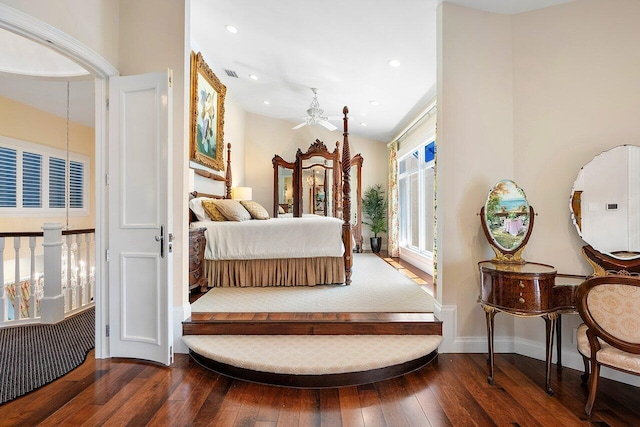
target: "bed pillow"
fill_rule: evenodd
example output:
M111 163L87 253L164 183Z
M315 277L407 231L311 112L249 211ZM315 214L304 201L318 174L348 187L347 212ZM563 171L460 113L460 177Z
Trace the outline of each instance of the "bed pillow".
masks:
M239 203L248 211L253 219L264 220L271 218L265 208L258 203L254 201L250 200L243 200Z
M286 213L283 207L281 206L279 206L278 211L279 214L283 214Z
M239 201L227 199L221 200L215 200L216 206L220 212L227 220L232 221L245 221L251 219L251 215L242 205Z
M212 221L227 221L226 217L221 213L216 204L214 200L209 199L204 201L203 199L202 204L204 211L207 215Z
M204 200L213 200L213 199L202 197L194 198L189 201L189 206L190 210L194 213L198 221L206 221L210 219L205 212L201 202Z

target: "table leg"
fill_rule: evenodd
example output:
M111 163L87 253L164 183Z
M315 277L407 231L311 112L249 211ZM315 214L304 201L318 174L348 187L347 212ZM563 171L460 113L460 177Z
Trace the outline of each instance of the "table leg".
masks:
M496 311L493 307L483 306L486 316L487 331L488 345L488 349L489 375L487 380L490 385L493 385L494 381L494 349L493 345L494 339L494 319Z
M557 317L558 317L557 313L550 313L543 316L546 324L546 364L545 387L546 391L549 396L553 395L553 391L550 385L550 378L551 364L553 344L553 337L556 324Z
M561 333L562 327L561 314L557 314L556 330L556 334L557 356L557 370L561 371L563 369L562 362L561 352L562 344L562 337Z

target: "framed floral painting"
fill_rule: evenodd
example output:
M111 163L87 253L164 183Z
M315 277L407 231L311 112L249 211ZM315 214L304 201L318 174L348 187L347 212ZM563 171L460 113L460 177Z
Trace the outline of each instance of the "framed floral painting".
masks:
M224 170L223 156L224 138L224 103L226 92L226 88L214 74L204 60L201 53L191 52L190 107L191 119L190 142L190 160L216 170Z

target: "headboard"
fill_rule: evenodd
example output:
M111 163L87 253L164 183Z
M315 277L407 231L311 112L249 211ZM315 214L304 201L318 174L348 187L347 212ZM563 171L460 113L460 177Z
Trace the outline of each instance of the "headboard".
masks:
M216 181L225 182L225 195L216 195L195 191L189 193L193 198L202 197L221 199L230 199L231 197L232 178L231 165L231 144L227 142L227 156L225 176L213 173L203 169L194 169L194 173L200 176ZM197 221L194 213L188 208L189 218L189 223Z

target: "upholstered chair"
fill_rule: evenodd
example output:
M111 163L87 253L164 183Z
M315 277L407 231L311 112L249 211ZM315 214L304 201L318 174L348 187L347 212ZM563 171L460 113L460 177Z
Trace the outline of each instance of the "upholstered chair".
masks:
M628 373L640 375L640 278L620 275L609 275L589 278L580 285L577 292L578 310L584 323L577 329L577 345L585 364L584 382L589 377L589 393L585 408L586 415L591 415L597 391L600 367L602 365ZM590 375L588 375L590 365Z

